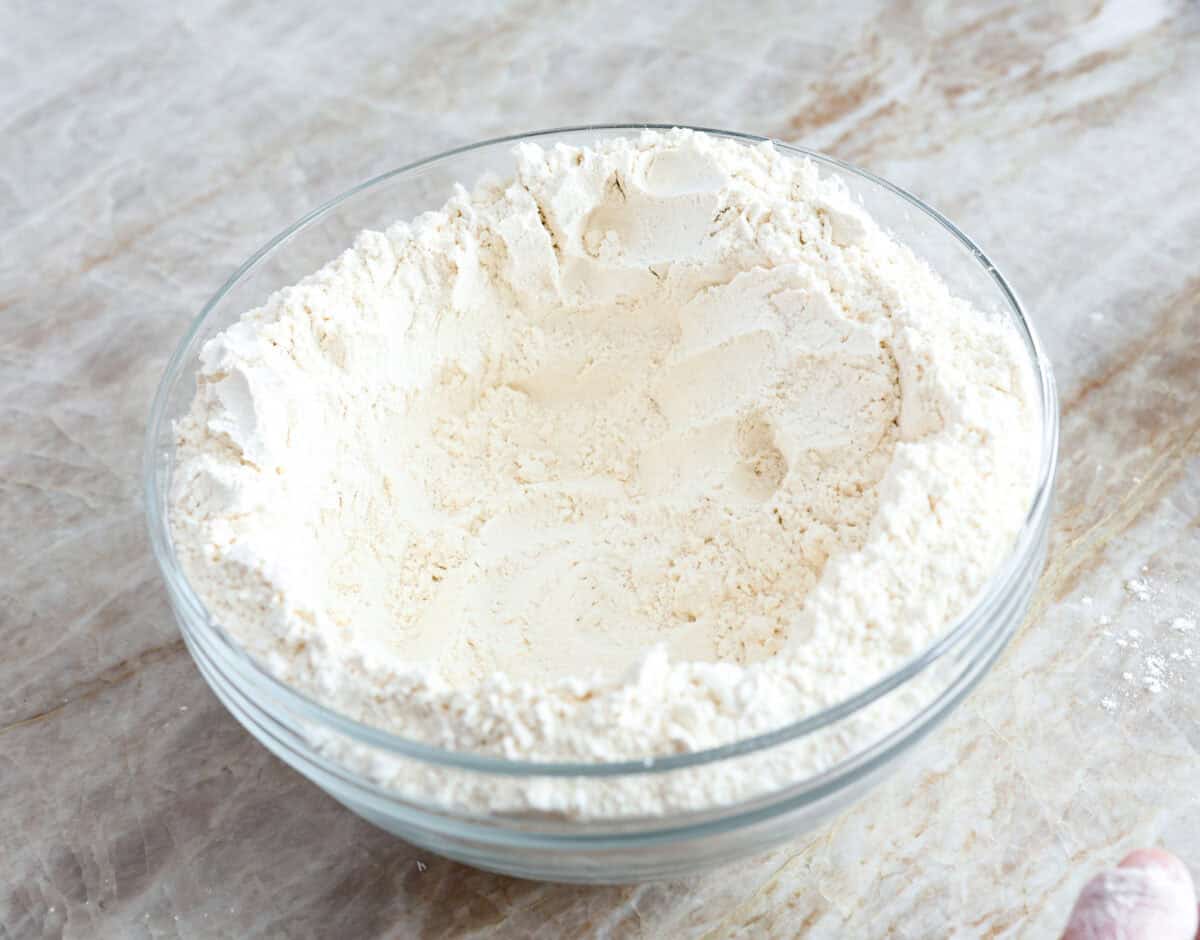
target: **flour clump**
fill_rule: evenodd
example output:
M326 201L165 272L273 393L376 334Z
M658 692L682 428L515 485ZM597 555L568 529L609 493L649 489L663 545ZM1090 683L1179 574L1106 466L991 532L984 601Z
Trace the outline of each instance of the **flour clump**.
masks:
M197 593L237 641L279 677L349 716L440 747L541 760L633 760L713 746L778 727L846 698L926 646L966 607L1011 547L1031 499L1039 430L1031 376L1015 330L962 301L808 160L679 129L579 148L518 146L514 174L458 189L443 208L358 238L352 249L297 285L281 290L203 346L193 409L179 422L171 517L176 550ZM831 740L796 757L788 773L810 773L845 755L848 743ZM651 784L618 808L652 810L688 803L688 797ZM571 798L548 795L541 802L572 813Z

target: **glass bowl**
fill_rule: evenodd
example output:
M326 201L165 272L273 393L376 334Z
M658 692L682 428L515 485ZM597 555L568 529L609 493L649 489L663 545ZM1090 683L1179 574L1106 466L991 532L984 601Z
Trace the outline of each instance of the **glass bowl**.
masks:
M768 848L816 826L872 788L960 703L991 666L1025 614L1044 560L1058 437L1057 399L1051 369L1017 298L980 249L939 213L893 185L844 162L777 142L781 154L814 160L823 174L838 178L884 228L930 263L958 295L1014 324L1029 357L1042 423L1037 483L1023 527L1010 553L968 610L927 649L845 702L765 734L708 750L619 763L537 763L442 749L391 734L332 711L279 681L243 651L206 609L182 572L172 541L166 505L175 457L174 421L190 407L200 346L280 287L296 282L350 245L360 229L378 229L442 205L457 181L469 184L486 173L513 170L512 148L520 142L589 144L608 137L638 135L647 125L568 128L503 138L456 149L373 178L308 214L255 253L207 303L171 358L156 394L146 438L144 465L145 502L151 540L182 635L200 671L224 706L264 745L355 813L419 846L481 868L546 880L609 883L680 875ZM743 788L723 799L645 818L604 813L584 820L560 813L521 811L519 795L552 784L600 807L623 788L713 779L736 765L739 779L780 779L764 770L829 737L853 744L847 757L817 775L762 789ZM481 814L446 801L443 790L495 793L497 809ZM904 701L904 720L879 731L869 718L887 702ZM753 146L763 138L697 128Z

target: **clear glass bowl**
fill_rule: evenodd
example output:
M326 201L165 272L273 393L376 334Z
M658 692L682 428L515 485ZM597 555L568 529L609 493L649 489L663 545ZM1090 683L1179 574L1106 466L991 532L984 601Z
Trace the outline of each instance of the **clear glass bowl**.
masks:
M498 139L460 148L373 178L319 208L277 236L245 263L205 306L169 362L155 399L147 435L144 466L146 508L152 545L186 644L206 680L231 713L264 745L357 814L417 845L484 869L556 881L621 882L679 875L761 850L811 829L868 791L948 715L988 670L1025 614L1043 564L1057 449L1058 406L1051 368L1013 292L980 249L939 213L884 180L834 159L776 142L781 154L815 160L824 174L838 178L882 225L931 264L959 296L1011 320L1028 352L1038 392L1043 426L1036 487L1026 521L1010 554L971 608L928 649L846 702L766 734L702 752L609 764L534 763L441 749L399 737L336 713L280 682L247 655L211 616L181 571L168 525L166 504L175 457L174 421L191 405L199 347L274 290L300 279L349 246L360 229L378 229L442 205L456 182L471 183L486 172L512 172L512 148L520 142L589 144L613 136L638 135L645 125L569 128ZM673 775L692 781L734 767L751 774L827 736L856 743L848 757L818 775L721 803L648 818L606 817L583 820L516 810L470 813L439 798L436 781L448 779L499 794L524 792L552 781L586 797L633 786L655 786ZM893 696L912 703L903 722L860 742L864 719ZM713 134L756 145L762 138L710 130Z

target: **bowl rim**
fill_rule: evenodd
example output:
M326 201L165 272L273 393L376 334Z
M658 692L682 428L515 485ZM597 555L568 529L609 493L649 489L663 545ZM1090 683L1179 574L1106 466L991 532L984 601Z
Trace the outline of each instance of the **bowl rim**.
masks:
M637 123L564 126L492 138L456 147L378 174L334 196L282 230L245 260L200 309L169 359L155 393L144 438L142 466L142 496L152 550L172 599L188 616L190 627L202 626L244 678L264 684L267 692L304 718L391 755L484 773L560 777L605 777L659 773L716 762L775 747L820 730L863 709L921 673L986 622L991 611L1008 596L1025 571L1027 560L1037 551L1043 521L1049 510L1058 456L1059 418L1057 390L1049 360L1018 296L980 247L939 211L912 194L867 170L819 152L757 135L683 124ZM678 128L734 140L749 145L769 144L782 153L854 175L893 194L936 222L955 240L968 249L998 289L1028 353L1041 404L1041 456L1034 493L1015 543L967 608L934 642L859 692L820 711L773 730L717 746L689 752L610 762L527 761L478 752L453 750L404 737L344 715L282 681L250 655L211 614L188 582L175 552L167 514L161 510L165 494L159 485L160 447L168 405L205 321L235 285L279 246L341 204L374 186L471 152L529 141L552 142L557 137L590 133L614 134L672 130Z

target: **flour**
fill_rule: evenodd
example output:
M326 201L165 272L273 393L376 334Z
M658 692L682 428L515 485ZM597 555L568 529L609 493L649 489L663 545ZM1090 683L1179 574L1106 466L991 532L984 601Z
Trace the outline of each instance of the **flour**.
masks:
M1103 628L1101 635L1114 643L1113 671L1120 667L1120 682L1113 690L1114 694L1104 696L1100 701L1101 708L1108 712L1116 712L1120 704L1136 705L1145 704L1149 696L1155 696L1174 688L1188 687L1192 684L1196 654L1189 642L1189 634L1196 629L1196 618L1178 612L1179 599L1172 582L1151 579L1149 565L1142 565L1139 576L1120 582L1128 603L1121 604L1122 613L1137 619L1142 627L1120 627L1121 615L1115 620L1109 615L1101 615L1096 622ZM1080 602L1089 607L1088 597Z
M300 284L280 291L203 347L193 410L179 422L171 518L177 551L193 586L230 633L276 675L344 713L411 738L452 749L539 760L633 760L704 748L779 727L848 697L928 645L970 602L1011 546L1031 500L1040 433L1026 356L1012 327L967 305L809 162L688 131L606 141L593 149L517 147L515 177L458 189L443 209L359 237L352 249ZM654 811L691 803L698 783L675 778L607 794L608 810ZM842 758L855 742L838 733L791 751L774 772L793 780ZM522 805L582 815L597 808L550 786L521 792ZM910 702L877 707L864 735L892 728ZM462 787L449 798L494 807L500 790ZM731 779L706 784L708 795L736 797L746 789ZM448 782L427 768L428 787L446 796ZM415 778L368 761L375 777Z
M1151 598L1151 594L1149 582L1144 578L1134 578L1125 582L1125 589L1128 594L1139 601L1146 601Z

